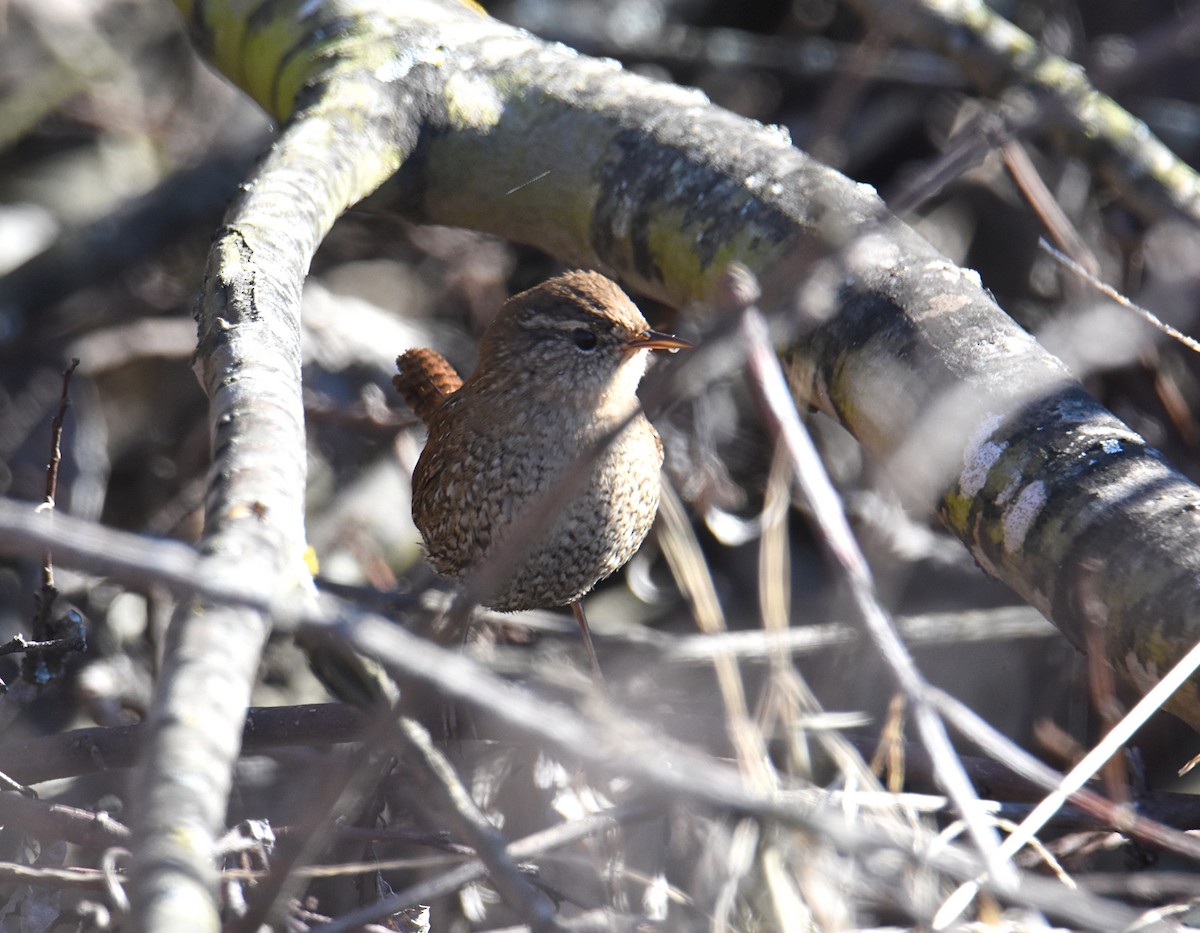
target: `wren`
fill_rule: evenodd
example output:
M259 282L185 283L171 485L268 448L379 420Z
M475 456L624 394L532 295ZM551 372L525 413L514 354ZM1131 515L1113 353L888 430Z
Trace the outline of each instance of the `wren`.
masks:
M443 356L429 349L412 349L399 356L395 386L428 430L428 438L413 475L413 518L422 535L431 564L442 575L462 582L499 555L512 569L503 582L479 596L483 604L501 611L572 606L586 639L589 633L578 601L600 581L624 565L640 547L651 526L659 504L663 448L658 434L641 410L636 392L652 351L688 348L689 342L651 330L641 312L614 282L595 272L574 271L557 277L508 299L482 337L478 366L465 384ZM566 507L538 522L536 511L572 468L590 471ZM580 467L579 459L620 429L591 464Z

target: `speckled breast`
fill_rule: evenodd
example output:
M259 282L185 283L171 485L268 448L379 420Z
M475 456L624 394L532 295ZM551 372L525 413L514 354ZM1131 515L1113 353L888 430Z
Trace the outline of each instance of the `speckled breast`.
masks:
M473 572L492 561L504 583L481 596L485 605L504 611L561 606L578 600L598 582L625 564L640 547L654 520L660 496L662 449L656 430L641 415L613 442L592 469L581 489L566 507L551 515L548 500L587 443L579 439L548 436L535 444L527 432L505 432L506 437L471 435L424 452L414 473L414 519L425 540L431 564L442 574L471 585Z

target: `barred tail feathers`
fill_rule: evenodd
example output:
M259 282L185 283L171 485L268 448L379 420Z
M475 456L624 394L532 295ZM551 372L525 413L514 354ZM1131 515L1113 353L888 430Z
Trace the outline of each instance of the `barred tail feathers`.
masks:
M428 425L433 414L447 396L458 390L464 382L455 369L439 352L426 348L417 348L406 351L397 358L398 374L393 377L393 384L410 408L422 422Z

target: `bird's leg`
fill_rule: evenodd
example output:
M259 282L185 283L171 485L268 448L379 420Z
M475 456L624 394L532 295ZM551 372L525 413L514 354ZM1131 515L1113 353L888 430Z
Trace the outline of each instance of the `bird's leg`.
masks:
M576 600L569 605L579 626L584 646L592 668L593 678L597 684L604 684L604 679L600 667L587 620L581 600Z

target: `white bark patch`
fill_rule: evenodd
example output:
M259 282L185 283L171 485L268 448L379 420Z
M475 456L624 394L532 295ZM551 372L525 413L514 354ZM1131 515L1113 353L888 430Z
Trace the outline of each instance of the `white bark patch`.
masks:
M928 302L920 311L921 319L932 319L947 315L955 314L959 312L970 303L969 299L961 295L951 293L935 297Z
M959 476L958 485L963 494L972 498L983 488L991 469L1006 449L1008 444L999 444L988 439L1001 423L1001 418L997 415L990 415L983 420L966 446L963 456L963 468Z
M923 272L931 276L939 275L949 283L955 284L962 279L975 288L982 288L982 282L979 273L974 270L962 267L945 260L935 260L925 264Z
M1007 446L990 441L973 448L964 459L964 467L959 476L959 486L963 493L969 497L973 497L983 488L992 467L1001 457Z
M488 129L497 123L505 105L498 92L490 82L459 73L454 73L448 79L445 86L445 94L449 119L458 128Z
M375 69L374 76L379 80L386 83L403 81L414 68L421 64L442 65L445 59L445 54L442 50L428 49L416 49L390 57L386 63Z
M1012 504L1005 510L1002 520L1004 535L1004 549L1011 554L1022 547L1025 537L1045 505L1047 500L1045 483L1039 480L1031 483L1023 489Z
M839 309L839 295L842 287L853 284L843 276L844 270L840 261L830 260L821 260L811 268L797 295L797 307L808 320L815 323L830 319Z
M899 247L883 233L873 233L859 237L851 246L846 264L849 269L869 268L880 270L894 269L901 264L901 256Z

